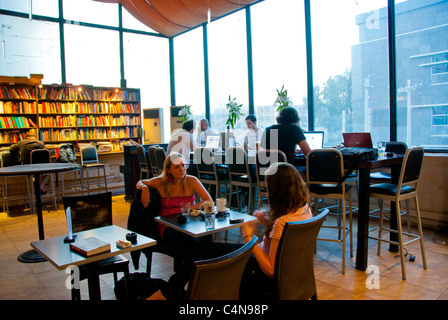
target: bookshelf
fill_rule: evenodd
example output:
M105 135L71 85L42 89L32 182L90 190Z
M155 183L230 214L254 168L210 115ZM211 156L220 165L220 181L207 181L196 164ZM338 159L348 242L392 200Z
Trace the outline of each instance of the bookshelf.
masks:
M142 143L142 125L140 95L140 89L63 85L15 84L7 83L0 83L0 147L6 147L23 139L27 130L34 129L39 135L39 139L48 144L73 143L79 152L79 145L91 143L98 145L110 143L110 152L122 151L122 146L127 140L132 140L138 143Z

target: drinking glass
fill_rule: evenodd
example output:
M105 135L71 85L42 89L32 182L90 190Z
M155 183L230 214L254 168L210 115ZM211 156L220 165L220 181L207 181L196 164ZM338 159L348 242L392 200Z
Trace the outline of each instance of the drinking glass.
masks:
M191 206L190 202L182 202L180 203L181 209L182 216L183 215L187 217L190 215L190 204Z

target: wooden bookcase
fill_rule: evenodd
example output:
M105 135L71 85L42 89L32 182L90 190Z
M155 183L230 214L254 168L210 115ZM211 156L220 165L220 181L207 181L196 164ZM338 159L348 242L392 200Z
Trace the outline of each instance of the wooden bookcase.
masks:
M39 139L49 144L74 143L77 152L82 144L92 143L98 146L110 143L112 152L122 151L121 147L127 140L132 140L138 143L142 143L142 123L140 97L140 89L61 85L31 85L0 83L0 147L6 147L23 139L26 132L31 129L35 129L39 135Z

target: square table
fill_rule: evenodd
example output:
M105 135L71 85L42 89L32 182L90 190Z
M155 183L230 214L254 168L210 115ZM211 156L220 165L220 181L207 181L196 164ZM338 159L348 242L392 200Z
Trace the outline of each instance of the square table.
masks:
M151 246L156 245L156 240L137 234L137 243L127 248L120 249L116 245L116 241L125 239L126 234L132 232L128 230L115 225L108 226L75 233L77 241L78 240L90 237L95 237L111 244L111 251L87 257L70 250L70 243L64 243L66 235L32 242L31 246L59 270L63 270L70 266L78 266L86 264L88 269L88 274L89 296L91 300L100 300L101 296L100 293L99 276L97 270L97 261L125 253L146 248Z
M249 221L258 220L255 216L250 215L231 210L228 210L229 217L222 220L216 219L214 229L206 230L205 223L200 216L188 216L186 223L179 223L176 214L163 216L159 216L154 218L157 222L161 223L167 226L196 238L208 235L238 227L239 227L244 223ZM244 221L240 223L230 224L229 219L243 219Z

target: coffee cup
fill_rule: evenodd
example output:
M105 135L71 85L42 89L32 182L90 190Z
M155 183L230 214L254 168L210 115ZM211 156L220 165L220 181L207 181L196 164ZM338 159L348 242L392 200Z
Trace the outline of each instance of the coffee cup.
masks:
M214 202L212 201L204 201L201 205L200 207L202 208L203 206L203 210L201 210L205 213L213 213L215 211L214 208Z
M226 205L226 198L218 198L217 200L216 198L216 203L218 213L219 212L225 212L227 210Z

